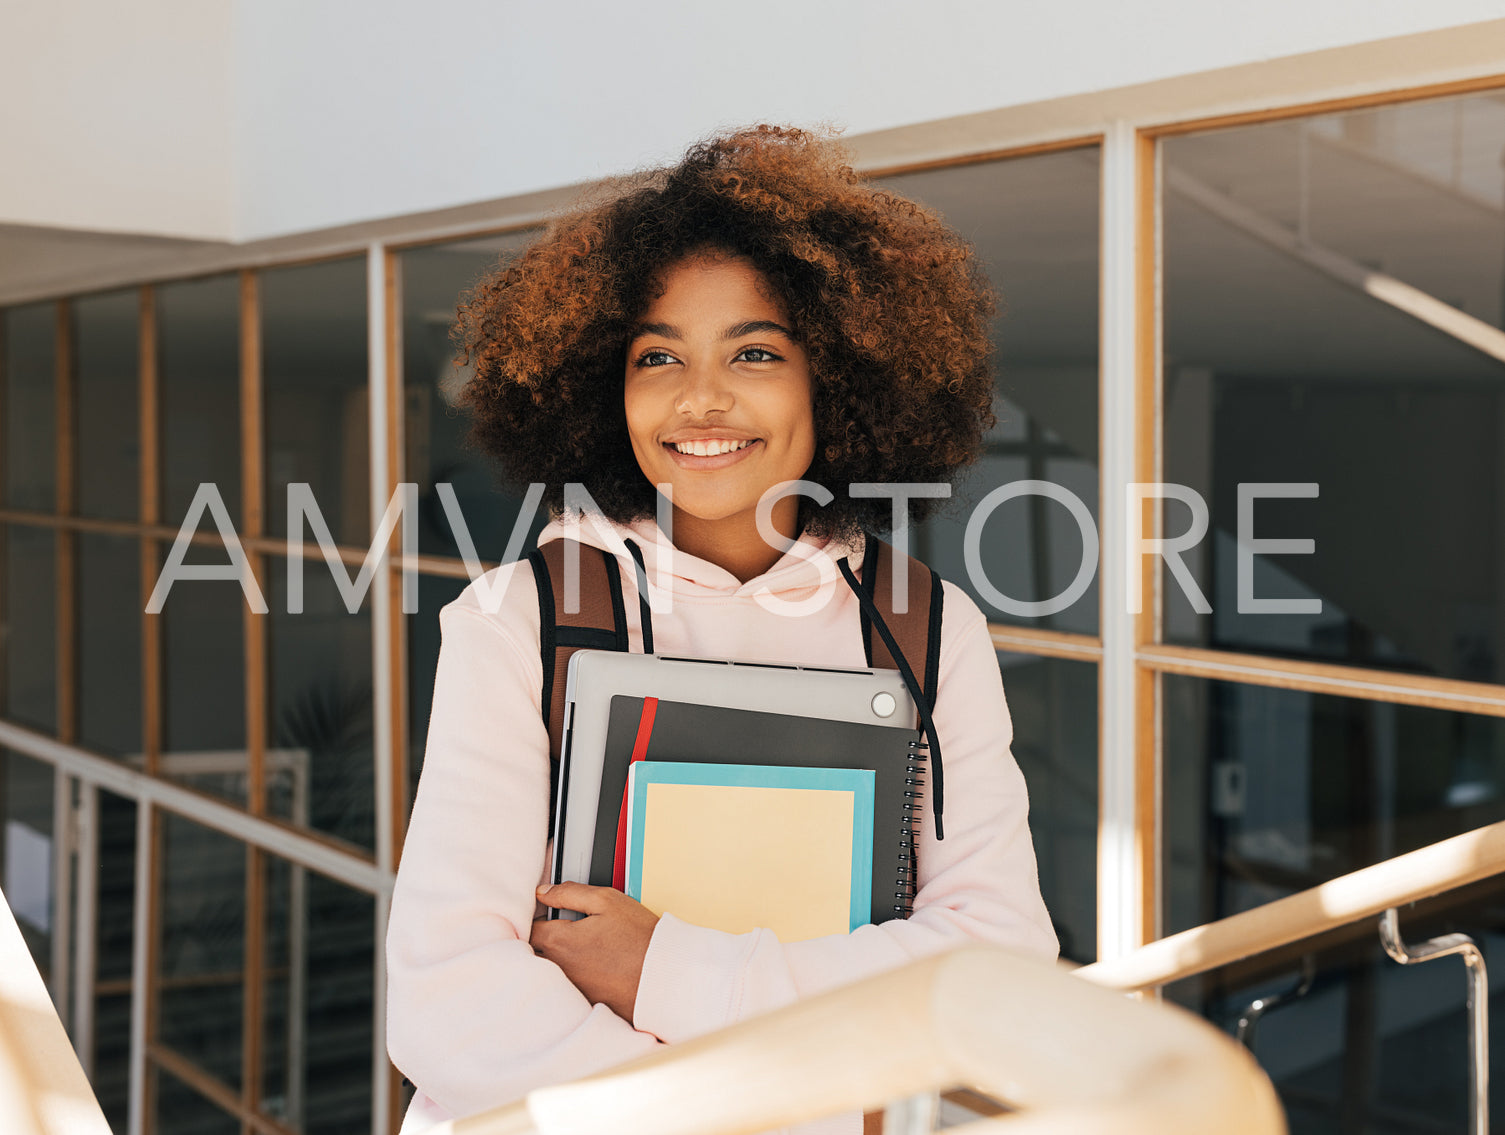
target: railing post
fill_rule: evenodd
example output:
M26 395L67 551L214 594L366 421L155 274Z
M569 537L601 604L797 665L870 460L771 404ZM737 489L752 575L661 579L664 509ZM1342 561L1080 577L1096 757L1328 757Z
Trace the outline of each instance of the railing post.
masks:
M1469 935L1456 933L1433 938L1416 946L1408 947L1399 936L1397 909L1391 907L1382 914L1379 925L1380 940L1388 955L1403 966L1459 954L1465 962L1467 978L1467 1002L1471 1023L1469 1047L1471 1061L1470 1076L1471 1103L1469 1135L1486 1135L1489 1129L1488 1086L1488 992L1487 971L1482 953Z
M1234 1038L1252 1052L1257 1028L1261 1019L1272 1010L1291 1001L1304 997L1310 990L1315 979L1316 971L1314 954L1305 954L1302 959L1300 975L1296 983L1285 991L1255 999L1240 1012Z

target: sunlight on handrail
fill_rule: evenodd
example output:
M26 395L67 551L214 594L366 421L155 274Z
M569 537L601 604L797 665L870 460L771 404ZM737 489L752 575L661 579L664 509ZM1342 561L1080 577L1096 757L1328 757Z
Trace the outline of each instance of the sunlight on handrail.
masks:
M1224 1135L1277 1135L1286 1131L1282 1110L1270 1082L1247 1051L1207 1023L1175 1007L1121 998L1076 979L1069 971L978 944L918 962L806 1000L581 1081L537 1090L515 1104L438 1126L432 1135L718 1135L757 1132L845 1111L874 1110L895 1099L964 1083L1019 1109L1017 1114L970 1124L959 1131L1006 1131L1014 1135L1203 1135L1214 1128Z
M0 894L0 1131L17 1135L110 1135L110 1130L53 1005L7 901Z
M1418 849L1247 911L1155 941L1128 954L1076 969L1073 976L1127 993L1184 979L1336 928L1505 871L1505 824L1504 820Z

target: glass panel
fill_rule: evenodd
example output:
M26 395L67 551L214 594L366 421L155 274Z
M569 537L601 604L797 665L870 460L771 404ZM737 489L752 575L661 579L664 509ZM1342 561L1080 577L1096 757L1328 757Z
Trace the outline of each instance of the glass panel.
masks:
M180 525L201 482L213 482L233 522L240 522L239 281L234 275L165 285L157 289L159 391L162 449L162 505L165 524Z
M3 313L4 358L0 362L5 384L4 465L5 502L9 507L53 511L56 506L55 467L56 404L55 399L55 304L48 303L12 308Z
M1165 929L1168 934L1242 911L1387 858L1505 818L1505 719L1165 674L1163 680Z
M363 258L266 271L261 274L261 292L268 532L279 536L287 533L287 484L307 482L336 543L366 547L370 541L369 406L367 361L366 268Z
M137 814L135 801L103 791L99 793L99 847L95 1008L93 1069L89 1080L114 1131L122 1132L126 1129L129 1077L131 968L134 922L135 848Z
M241 1080L242 1022L244 963L246 848L241 842L165 811L160 818L161 857L160 942L158 961L158 1036L163 1043L220 1081L238 1090Z
M245 713L244 594L237 582L225 580L179 580L162 606L163 625L164 738L161 768L166 775L243 804L247 797L247 771ZM190 546L185 563L226 563L223 548Z
M280 771L269 785L268 811L367 848L374 848L374 796L372 670L370 591L354 614L348 612L328 566L316 553L303 564L304 596L302 613L288 612L287 560L269 556L266 592L269 606L269 736L275 752L269 755L269 765Z
M129 993L98 995L95 1000L95 1039L94 1066L89 1080L112 1132L128 1132L129 1100L129 1055L131 998Z
M152 1129L153 1135L242 1135L240 1120L170 1073L154 1066L150 1071L154 1077L155 1116Z
M1505 364L1501 345L1505 188L1505 105L1489 94L1264 124L1164 141L1165 477L1194 489L1209 505L1212 531L1185 559L1213 611L1198 615L1177 581L1165 575L1165 636L1172 642L1326 659L1481 681L1505 681ZM1239 485L1269 483L1315 484L1317 499L1258 499L1247 535L1262 540L1313 540L1314 551L1258 554L1240 584ZM1167 515L1167 533L1185 532L1190 513L1179 504ZM1262 613L1249 600L1293 600L1284 612Z
M376 935L374 898L283 860L267 855L266 982L263 1054L262 1110L272 1118L308 1135L369 1130L371 1120L373 1027Z
M11 720L52 734L56 729L55 536L50 530L22 525L0 527L0 545L3 549L3 596L0 601L4 621L3 650L3 715Z
M454 403L469 374L454 365L454 349L449 336L460 294L488 271L509 260L538 235L537 229L495 237L408 251L401 255L403 310L403 368L405 388L406 469L404 480L419 484L421 510L420 547L425 555L460 556L453 530L433 486L446 481L453 487L464 523L481 560L501 562L522 501L518 489L501 484L489 460L464 444L469 419ZM519 554L526 555L546 519L541 513L530 519L529 541Z
M1062 957L1085 964L1096 960L1097 847L1098 809L1097 664L1002 652L998 656L1014 729L1013 754L1025 777L1030 799L1030 827L1038 862L1041 890L1058 936Z
M982 557L988 580L970 580L963 559L963 537L968 520L987 493L1023 478L1050 481L1074 494L1096 518L1098 492L1099 150L1090 148L885 177L882 185L933 207L975 247L1001 299L994 329L998 424L988 437L986 455L957 486L953 503L927 525L916 542L917 554L947 578L967 588L991 619L1095 635L1099 622L1095 582L1065 609L1055 614L1029 615L994 604L989 588L1016 602L1045 602L1068 591L1082 561L1085 546L1076 521L1064 505L1042 497L1019 497L998 506L982 529Z
M409 750L409 803L416 788L424 757L441 636L439 611L460 595L469 584L466 579L421 575L419 579L419 608L417 613L407 616L407 635Z
M1253 1021L1243 1035L1280 1094L1293 1135L1351 1131L1421 1135L1468 1130L1469 1091L1464 972L1456 957L1405 968L1387 958L1379 947L1375 920L1367 919L1334 932L1166 988L1167 998L1203 1015L1236 1036L1240 1018ZM1402 937L1411 945L1437 935L1460 932L1471 935L1492 960L1505 948L1504 889L1497 881L1443 895L1400 911ZM1489 1000L1491 1016L1505 1010L1505 991L1497 977ZM1491 1076L1491 1110L1497 1115L1505 1100L1498 1076ZM1261 1013L1249 1011L1256 997L1274 1004Z
M0 813L4 822L4 834L0 849L0 886L42 976L51 984L51 947L56 898L53 876L54 772L50 766L19 753L0 748Z
M141 631L143 604L140 582L140 554L138 538L82 532L77 537L79 593L79 738L83 745L114 755L140 755L142 748L141 715Z
M77 459L80 515L134 520L139 514L139 292L131 290L81 298L73 306L77 385Z

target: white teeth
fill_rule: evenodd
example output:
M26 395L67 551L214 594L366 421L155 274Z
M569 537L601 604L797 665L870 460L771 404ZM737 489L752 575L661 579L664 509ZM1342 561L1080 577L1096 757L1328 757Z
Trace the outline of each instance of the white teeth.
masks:
M693 441L674 443L675 450L684 454L700 456L713 456L741 449L752 443L750 440L713 439L708 441L698 439Z

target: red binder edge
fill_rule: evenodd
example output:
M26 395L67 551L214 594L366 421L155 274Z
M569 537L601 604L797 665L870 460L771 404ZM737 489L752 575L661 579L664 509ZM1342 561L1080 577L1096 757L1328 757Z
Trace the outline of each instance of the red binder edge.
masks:
M615 889L625 892L627 833L628 790L625 786L620 807L616 838L612 884ZM658 702L656 697L645 697L629 766L646 758Z

